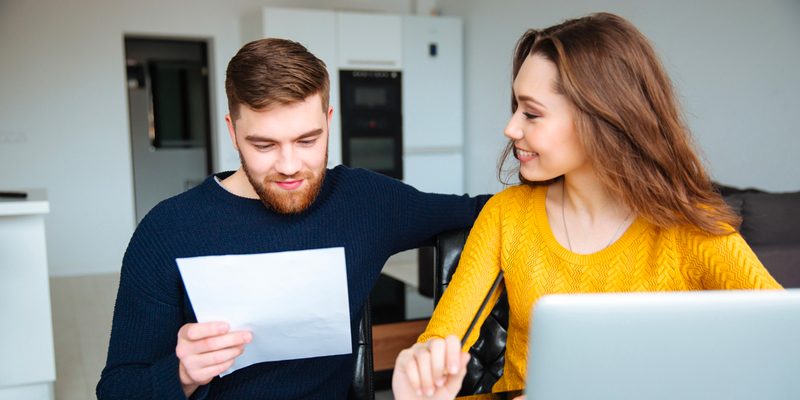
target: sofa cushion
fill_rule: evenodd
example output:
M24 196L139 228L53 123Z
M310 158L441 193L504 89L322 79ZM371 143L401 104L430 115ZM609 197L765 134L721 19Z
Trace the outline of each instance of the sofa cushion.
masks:
M743 201L743 223L741 229L742 235L751 246L786 244L800 244L800 192L782 193L751 192L740 194Z
M751 246L753 251L764 266L776 280L785 288L800 288L800 242L793 245L771 245Z

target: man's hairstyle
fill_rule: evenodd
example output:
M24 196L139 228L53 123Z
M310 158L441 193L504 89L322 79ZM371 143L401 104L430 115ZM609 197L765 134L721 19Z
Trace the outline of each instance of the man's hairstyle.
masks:
M628 206L656 225L664 227L689 224L713 234L726 234L739 227L740 220L713 189L711 181L702 164L679 106L673 85L649 41L630 22L614 14L598 13L569 21L541 30L529 30L517 42L513 64L513 79L517 77L523 63L531 55L541 56L553 63L557 71L554 90L568 99L572 106L575 128L590 163L608 190ZM512 140L502 155L500 168L507 157L516 151ZM512 112L516 112L517 104L512 88ZM528 182L520 175L521 183L535 185L544 183Z
M244 105L254 110L264 110L276 105L286 105L301 102L309 97L317 94L321 96L323 112L328 111L330 82L325 64L297 42L281 39L267 38L246 43L231 60L227 66L225 86L231 120L235 122L239 116L240 106Z

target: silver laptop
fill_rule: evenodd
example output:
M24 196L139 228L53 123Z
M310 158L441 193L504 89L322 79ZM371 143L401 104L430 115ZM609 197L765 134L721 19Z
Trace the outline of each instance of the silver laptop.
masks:
M743 399L800 400L800 288L784 291L721 291L552 295L542 297L535 305L531 322L526 392L528 400L611 399L615 400L686 399Z

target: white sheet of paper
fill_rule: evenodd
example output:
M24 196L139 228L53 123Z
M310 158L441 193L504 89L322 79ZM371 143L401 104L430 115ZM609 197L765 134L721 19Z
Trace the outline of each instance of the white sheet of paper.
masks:
M344 247L259 254L194 257L176 259L183 281L199 323L223 321L230 325L230 332L246 330L252 332L253 341L245 346L245 351L222 376L256 363L345 354L352 353L349 306Z

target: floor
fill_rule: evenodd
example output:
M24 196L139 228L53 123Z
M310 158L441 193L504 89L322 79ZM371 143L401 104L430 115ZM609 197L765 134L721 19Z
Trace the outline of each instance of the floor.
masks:
M108 274L71 277L55 277L50 279L56 365L55 400L86 400L95 398L95 388L105 364L114 305L119 278L119 274ZM429 315L433 304L409 295L409 308L414 315ZM392 391L381 391L376 393L376 400L393 400ZM401 255L396 261L400 261L398 265L399 269L409 269L402 263L410 257Z

